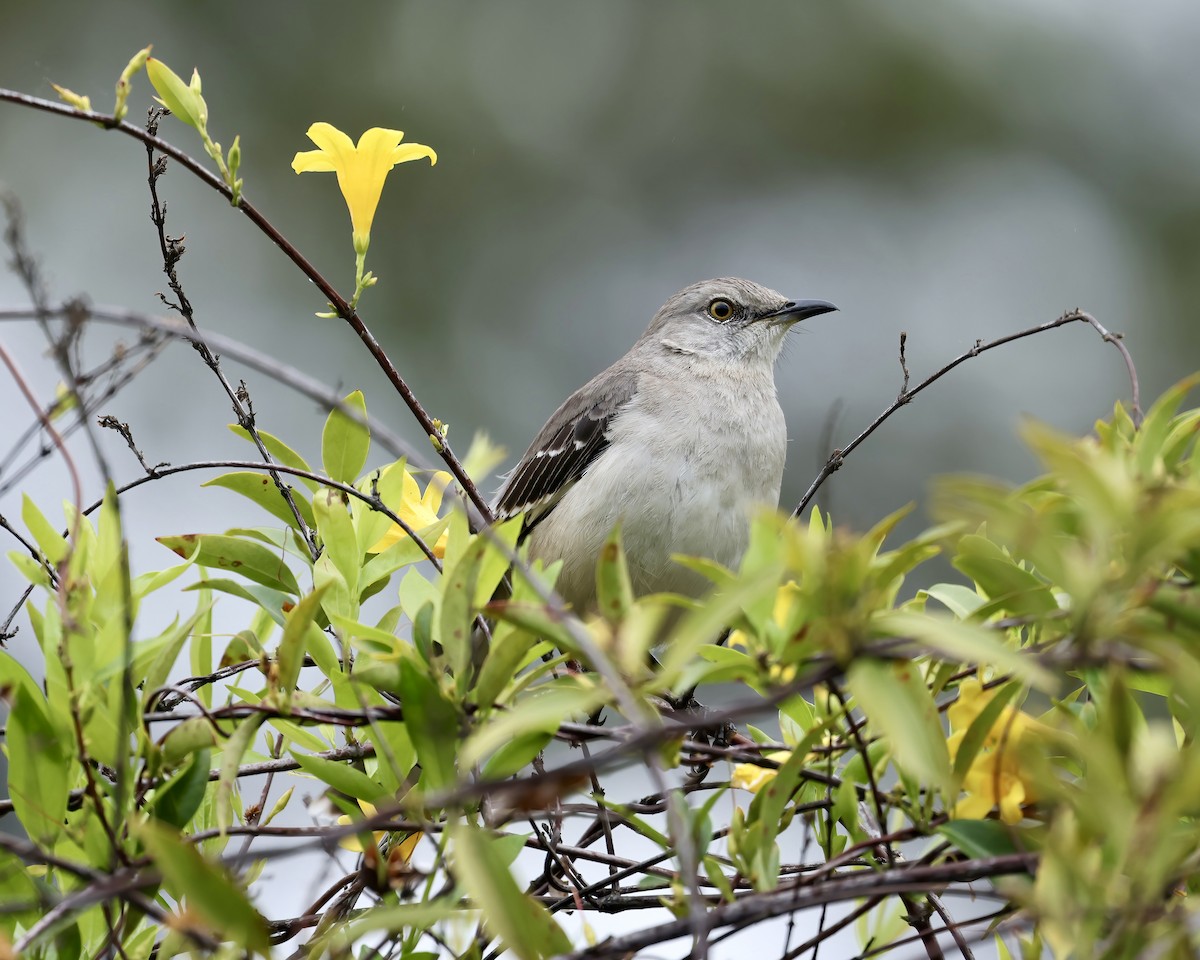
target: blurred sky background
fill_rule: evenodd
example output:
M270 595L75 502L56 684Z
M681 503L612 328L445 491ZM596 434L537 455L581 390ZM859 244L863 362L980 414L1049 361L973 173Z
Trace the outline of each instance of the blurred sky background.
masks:
M438 151L439 163L400 166L386 186L367 263L381 280L364 298L362 315L461 454L478 428L509 448L509 466L559 401L625 351L666 296L695 279L742 274L798 298L832 299L842 311L804 324L777 369L792 440L782 502L793 506L823 461L821 428L840 401L833 443L844 444L896 396L898 333L907 330L909 366L918 379L972 345L1083 307L1128 338L1146 401L1200 365L1200 272L1200 5L1179 0L956 0L732 4L703 0L465 3L103 3L0 1L0 85L51 97L50 80L91 95L98 109L110 109L112 84L130 54L147 43L182 75L201 69L213 136L227 146L240 133L246 195L347 294L354 276L348 218L332 177L291 173L309 123L324 119L356 136L367 126L396 127ZM1080 324L974 359L896 416L828 484L835 519L860 529L926 492L933 474L972 470L1023 480L1037 470L1015 435L1025 414L1080 432L1130 392L1118 354ZM165 287L148 211L144 150L129 138L0 103L0 182L20 199L53 293L161 313L155 292ZM180 273L201 328L234 336L329 383L365 390L370 410L419 443L420 430L355 338L337 321L315 319L322 298L248 221L175 167L160 185L170 205L168 231L188 238ZM229 406L193 351L176 345L104 411L128 422L150 462L251 456L227 430ZM154 534L218 529L258 517L223 491L199 490L193 474L144 487L127 502L135 572L169 563ZM247 380L261 425L317 459L322 411L232 362L226 372ZM5 324L0 333L43 398L57 381L33 327ZM0 378L3 449L31 419L8 377ZM67 490L60 467L51 462L27 486L52 517ZM110 449L119 479L137 476L138 467L115 436ZM199 156L193 131L168 119L162 135ZM0 274L0 307L26 302L14 278ZM140 123L151 96L139 76L128 119ZM20 587L8 569L0 577L5 611ZM91 339L95 362L115 336ZM0 512L19 515L19 500L9 494Z

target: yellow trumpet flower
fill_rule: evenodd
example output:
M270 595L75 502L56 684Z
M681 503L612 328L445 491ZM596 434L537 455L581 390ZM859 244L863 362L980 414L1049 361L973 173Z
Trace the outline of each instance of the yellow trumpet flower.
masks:
M420 490L416 480L406 471L403 480L401 503L393 508L396 514L415 531L419 532L437 522L444 492L452 482L452 476L444 471L434 472L423 494ZM402 527L394 523L387 532L369 549L368 553L380 553L407 536ZM439 558L444 557L449 531L444 531L436 542L429 544L433 553Z
M403 132L380 128L370 128L360 136L357 145L344 133L328 123L316 122L309 127L307 135L320 149L296 153L292 163L295 172L335 172L351 217L355 252L360 256L366 253L369 243L371 226L387 175L397 164L423 158L429 159L432 165L436 163L436 153L429 147L418 143L402 144Z

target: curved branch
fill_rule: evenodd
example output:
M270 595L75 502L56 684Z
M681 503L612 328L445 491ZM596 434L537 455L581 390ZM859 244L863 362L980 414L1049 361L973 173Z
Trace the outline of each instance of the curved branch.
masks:
M903 376L902 388L896 399L865 429L844 448L834 450L793 511L792 518L799 517L828 478L842 466L846 457L858 447L898 410L931 385L961 364L988 351L1020 339L1042 333L1075 322L1085 322L1097 331L1105 341L1114 345L1123 357L1131 383L1132 406L1131 415L1135 425L1140 425L1142 417L1140 406L1140 388L1135 366L1120 334L1110 333L1092 315L1077 309L1068 312L1054 320L986 342L977 341L971 349L961 354L911 389L907 388L909 376L905 354L906 333L901 334L900 360Z
M263 234L267 236L320 291L341 318L347 322L405 402L428 437L439 437L434 447L485 523L490 524L494 518L490 508L427 412L354 308L296 247L242 194L235 205ZM0 87L0 100L56 115L97 124L107 129L115 129L175 160L209 187L231 201L232 193L222 180L193 158L168 142L130 123L117 120L113 115L83 110Z

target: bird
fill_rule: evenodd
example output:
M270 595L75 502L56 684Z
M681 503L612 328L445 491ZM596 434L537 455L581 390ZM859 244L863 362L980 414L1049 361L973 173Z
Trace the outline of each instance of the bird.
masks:
M786 422L777 397L774 368L788 332L797 322L839 309L824 300L794 300L750 280L726 277L694 283L668 298L627 353L568 397L545 423L503 485L493 508L499 521L524 514L521 535L531 559L562 563L555 590L580 616L594 611L597 601L596 564L603 545L618 524L634 594L669 593L699 599L709 587L708 579L672 559L678 554L705 558L736 569L748 544L751 518L756 509L778 506L787 444Z

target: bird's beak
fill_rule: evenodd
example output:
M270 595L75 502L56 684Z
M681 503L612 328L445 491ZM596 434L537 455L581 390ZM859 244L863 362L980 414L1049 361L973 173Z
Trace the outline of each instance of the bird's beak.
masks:
M839 310L834 304L820 300L801 300L799 301L789 301L776 311L762 315L756 319L777 322L795 323L819 315Z

